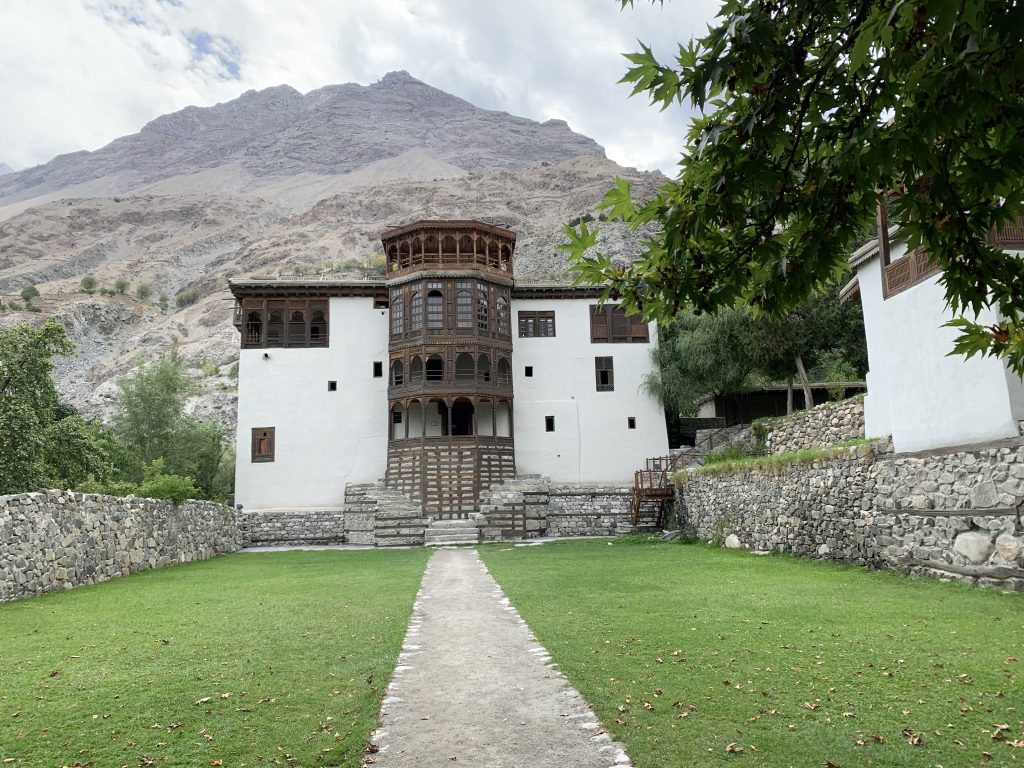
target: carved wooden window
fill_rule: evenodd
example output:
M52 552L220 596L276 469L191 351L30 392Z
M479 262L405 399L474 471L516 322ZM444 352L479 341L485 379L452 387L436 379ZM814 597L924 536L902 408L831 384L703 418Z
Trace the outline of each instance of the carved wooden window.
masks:
M510 331L509 312L509 303L507 298L503 295L499 295L496 302L496 310L497 330L500 335L509 335Z
M444 327L444 314L443 310L444 298L442 290L443 283L428 283L429 291L427 295L427 328L432 329L440 329Z
M459 328L472 328L473 322L473 302L471 290L471 283L465 282L458 282L456 285L456 326Z
M401 335L404 329L404 301L399 291L394 291L391 306L391 331L392 335Z
M933 262L922 248L907 252L900 258L893 260L891 256L891 246L888 233L887 205L879 205L878 212L879 249L881 264L883 298L887 299L892 296L922 282L940 271L939 266Z
M988 237L988 243L1011 250L1024 250L1024 218L1019 217L1014 222L1003 225L1003 227L992 231Z
M649 343L648 327L641 315L626 315L624 309L619 305L607 304L603 306L591 305L590 312L591 338L592 343Z
M293 347L328 347L329 318L328 313L329 304L327 299L293 299L243 299L244 322L242 341L242 348Z
M394 386L402 386L404 382L404 365L402 360L395 360L392 365L391 370L391 384Z
M520 338L537 337L555 337L555 311L518 311L518 333Z
M489 295L488 288L482 284L478 286L477 319L478 330L486 331L489 327Z
M596 391L614 391L614 377L613 358L609 356L595 358Z
M251 461L254 463L267 462L273 462L275 458L275 427L263 427L251 429Z
M415 332L421 330L424 322L423 313L423 299L420 290L413 290L411 294L410 303L410 329Z

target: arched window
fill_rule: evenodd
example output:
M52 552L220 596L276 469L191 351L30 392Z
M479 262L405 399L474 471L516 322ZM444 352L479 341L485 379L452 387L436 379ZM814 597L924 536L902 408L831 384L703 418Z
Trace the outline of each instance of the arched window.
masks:
M497 269L499 266L499 249L497 243L491 240L488 247L488 266Z
M456 361L455 378L457 382L472 382L475 378L475 365L472 355L466 353L462 353L457 356Z
M413 331L420 331L423 327L424 318L423 317L423 301L421 292L418 289L411 292L410 303L410 329Z
M434 329L440 329L444 327L443 316L443 295L441 291L437 290L431 290L427 295L427 328Z
M289 315L287 338L289 344L305 345L306 315L305 311L296 309L291 311Z
M445 256L450 256L454 257L456 254L456 241L454 237L449 234L442 239L442 251Z
M410 262L409 245L408 241L402 241L399 246L399 262L400 268L406 268L410 266Z
M413 256L422 256L423 250L422 242L419 237L412 239L412 252Z
M504 271L509 271L511 264L511 251L508 245L502 245L501 250L500 265L500 269Z
M410 362L410 383L415 384L420 384L423 380L423 363L421 358L417 355L412 358Z
M444 380L444 361L439 355L431 355L427 360L425 368L427 382L437 382Z
M424 251L427 256L435 256L439 254L437 237L433 235L428 235L424 241Z
M491 381L491 370L489 357L485 354L481 354L478 360L477 365L478 380L482 383L487 383Z
M481 284L478 288L477 315L477 323L479 330L487 331L489 325L489 296L487 287Z
M460 260L467 260L472 261L473 251L473 242L469 235L461 235L459 242L459 250Z
M394 386L402 386L404 383L404 363L400 360L395 360L392 365L391 372L391 384Z
M327 328L326 311L322 309L313 308L313 302L311 302L309 332L309 346L326 346L327 342Z
M404 301L400 296L392 299L391 308L391 331L392 335L401 335L404 329Z
M470 283L465 282L461 282L456 284L457 291L456 296L456 328L472 328L473 322L473 302L470 287Z
M500 385L509 385L511 382L511 368L508 359L504 358L500 358L498 361L496 374L496 382Z
M509 309L508 300L503 296L499 296L496 303L496 308L497 330L500 335L507 335L510 333L509 322Z
M399 268L398 259L398 250L396 245L393 244L388 247L388 264L389 270L395 270Z

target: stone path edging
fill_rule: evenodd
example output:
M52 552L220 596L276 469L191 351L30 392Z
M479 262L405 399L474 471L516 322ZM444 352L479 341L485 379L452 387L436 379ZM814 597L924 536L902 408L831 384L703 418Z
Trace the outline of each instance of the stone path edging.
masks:
M484 566L474 549L439 549L428 562L408 627L400 657L381 709L381 726L371 737L377 751L363 761L377 768L402 768L461 765L476 768L574 768L632 768L625 750L604 730L581 695L568 682Z

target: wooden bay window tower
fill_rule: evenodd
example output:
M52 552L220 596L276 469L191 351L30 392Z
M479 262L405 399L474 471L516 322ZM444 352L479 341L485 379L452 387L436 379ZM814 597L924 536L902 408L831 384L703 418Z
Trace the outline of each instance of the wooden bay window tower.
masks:
M422 502L426 514L432 517L467 517L474 511L481 491L515 474L513 431L512 345L511 325L512 259L516 235L511 231L474 221L421 221L384 232L381 237L387 262L390 324L388 375L388 445L387 484Z

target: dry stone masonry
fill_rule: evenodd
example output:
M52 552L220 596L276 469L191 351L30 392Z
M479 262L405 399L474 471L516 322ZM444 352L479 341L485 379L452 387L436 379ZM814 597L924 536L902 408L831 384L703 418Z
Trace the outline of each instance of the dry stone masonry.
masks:
M864 437L864 406L863 397L856 397L845 400L825 403L808 410L798 412L789 417L765 420L757 424L767 432L765 443L769 453L775 454L799 451L804 449L835 444Z
M1024 592L1024 440L1014 439L947 453L896 454L880 453L871 445L846 449L834 458L767 469L749 468L710 473L690 471L681 476L677 489L677 513L700 537L763 551L781 552L965 581Z
M45 491L0 497L0 602L74 587L176 563L205 559L240 549L242 539L234 510L213 502L189 501L183 504L131 497L123 498L66 491Z

